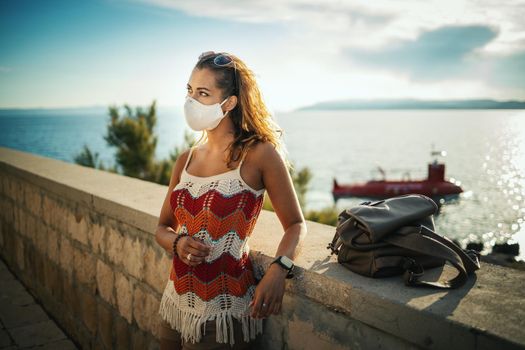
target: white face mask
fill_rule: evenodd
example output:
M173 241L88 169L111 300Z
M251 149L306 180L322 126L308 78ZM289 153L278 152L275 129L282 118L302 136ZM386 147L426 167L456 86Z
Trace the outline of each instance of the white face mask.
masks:
M221 107L222 105L228 98L226 98L221 104L217 103L209 105L203 104L188 95L184 105L184 113L187 124L195 131L207 130L211 130L218 126L221 120L226 116L229 111L223 114Z

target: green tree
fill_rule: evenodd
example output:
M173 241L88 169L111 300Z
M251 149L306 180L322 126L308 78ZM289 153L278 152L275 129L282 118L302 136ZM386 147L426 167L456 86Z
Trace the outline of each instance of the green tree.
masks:
M109 145L117 148L116 155L116 162L118 167L122 174L132 177L139 178L150 181L155 181L155 175L156 171L155 166L154 156L157 143L157 137L153 130L157 120L156 111L156 101L154 101L147 111L137 106L135 114L129 105L124 106L126 114L121 117L117 107L113 106L109 107L110 123L108 126L107 133L104 138Z
M104 162L99 161L98 156L99 158L99 152L93 153L85 143L82 152L75 156L74 159L75 163L88 167L98 168L99 169L103 170L107 170L103 163Z
M306 195L308 191L309 185L312 178L312 172L308 167L304 167L300 169L302 170L297 171L293 167L290 172L292 177L295 188L301 208L305 209L306 201Z
M109 106L109 114L110 118L107 129L107 133L104 138L108 145L117 149L116 154L115 165L111 168L106 168L102 161L98 160L98 153L93 153L86 144L83 150L74 159L77 164L114 172L128 176L167 185L170 179L172 166L180 154L195 143L191 134L186 131L184 137L184 144L177 147L169 153L168 159L156 160L155 153L157 142L157 137L154 132L157 121L156 108L156 101L154 100L150 107L145 110L139 107L134 110L128 105L124 105L125 114L121 116L116 106Z
M336 226L338 217L340 211L337 208L335 204L331 205L333 206L326 207L319 210L310 210L305 213L305 219L329 225Z

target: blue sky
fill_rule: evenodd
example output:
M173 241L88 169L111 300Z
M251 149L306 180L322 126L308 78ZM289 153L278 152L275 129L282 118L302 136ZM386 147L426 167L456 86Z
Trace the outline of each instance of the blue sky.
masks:
M525 1L506 1L505 6L489 0L467 1L375 1L370 4L361 1L247 0L214 1L210 0L185 1L153 0L35 1L13 0L0 2L0 108L21 107L65 107L121 105L125 103L146 106L156 99L159 106L182 106L186 82L199 53L210 50L231 52L242 58L256 74L264 97L272 111L284 111L322 101L352 98L400 98L447 99L472 98L525 99Z

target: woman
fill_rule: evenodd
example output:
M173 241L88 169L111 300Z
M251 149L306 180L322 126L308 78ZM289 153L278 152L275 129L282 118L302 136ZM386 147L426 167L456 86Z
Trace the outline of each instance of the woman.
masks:
M249 347L251 341L263 331L263 318L280 313L286 278L292 277L293 261L299 252L300 244L307 232L303 215L288 170L289 164L279 151L283 148L276 134L283 132L276 127L263 102L252 71L236 56L224 53L205 52L201 55L190 76L184 111L186 121L193 130L204 132L201 138L193 147L179 155L174 165L168 191L161 210L155 241L173 255L173 264L159 310L161 317L161 349L240 349ZM250 260L247 242L262 207L265 191L268 195L285 231L276 253L276 259L260 278Z

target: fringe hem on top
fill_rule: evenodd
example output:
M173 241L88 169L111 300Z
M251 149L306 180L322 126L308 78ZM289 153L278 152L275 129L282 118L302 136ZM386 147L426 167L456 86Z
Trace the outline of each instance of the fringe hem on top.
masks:
M217 314L209 315L201 315L188 310L179 309L177 304L169 294L168 287L169 289L169 281L167 287L162 297L159 309L159 313L165 321L166 321L181 334L182 339L186 342L199 342L203 334L205 334L206 321L216 319L216 341L219 343L229 343L234 346L234 326L232 316L241 321L244 341L248 342L252 339L255 339L258 334L263 332L263 319L257 319L253 318L249 315L238 314L234 313L231 309L223 311ZM204 327L204 333L200 332Z

